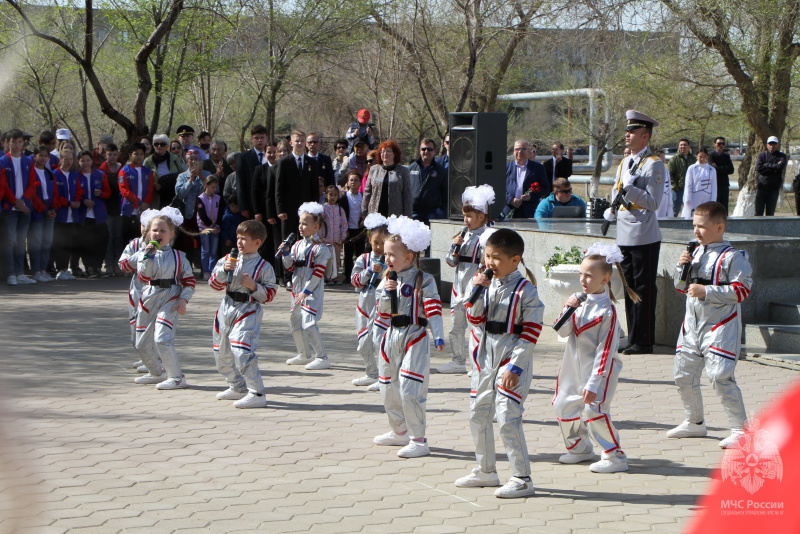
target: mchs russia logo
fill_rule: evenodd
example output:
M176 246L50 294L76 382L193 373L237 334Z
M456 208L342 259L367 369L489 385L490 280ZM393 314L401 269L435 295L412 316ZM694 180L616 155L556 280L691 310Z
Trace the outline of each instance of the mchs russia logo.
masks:
M723 481L729 481L736 485L740 485L743 489L752 495L762 488L766 480L781 480L783 475L783 466L778 448L770 438L769 434L765 429L760 429L757 420L750 423L749 429L733 448L727 449L721 467Z

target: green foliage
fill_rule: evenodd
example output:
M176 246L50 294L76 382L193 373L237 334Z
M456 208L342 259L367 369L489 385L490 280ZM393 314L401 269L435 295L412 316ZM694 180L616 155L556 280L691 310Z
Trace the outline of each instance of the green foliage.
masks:
M549 277L550 269L555 266L564 264L569 265L580 264L583 260L583 252L578 246L573 246L567 251L556 245L554 253L543 266L546 272L546 276Z

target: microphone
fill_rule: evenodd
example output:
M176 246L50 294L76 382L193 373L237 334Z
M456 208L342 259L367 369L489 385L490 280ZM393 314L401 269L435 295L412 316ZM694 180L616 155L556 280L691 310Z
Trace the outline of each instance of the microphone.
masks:
M238 248L234 247L231 251L229 255L231 259L238 260L239 252ZM226 282L228 286L232 283L234 275L235 267L234 270L227 271L227 278Z
M280 244L275 255L276 259L281 257L286 249L291 247L297 240L297 235L293 232Z
M558 331L573 315L577 308L570 306L563 310L560 316L557 321L553 326L554 330ZM587 300L587 294L583 292L575 293L575 295L581 304Z
M691 261L683 265L680 278L678 283L685 286L689 279L692 263ZM692 241L688 243L686 250L692 255L699 244L699 243L695 241Z
M461 247L461 245L452 245L451 248L451 255L458 255ZM465 235L468 231L468 227L465 226L460 233L460 237L463 239Z
M151 240L148 244L154 246L155 250L156 250L160 249L160 245L159 241L155 240ZM155 254L154 250L152 255L148 253L148 254L145 255L145 258L153 258Z
M480 285L475 285L473 289L472 293L468 301L470 306L474 305L483 295L486 289L486 286ZM488 268L482 273L484 275L491 281L494 275L493 271Z
M368 284L368 288L376 288L379 282L380 278L380 273L376 272L373 272L370 280ZM381 255L379 258L377 263L384 265L385 259L385 255Z
M397 292L396 288L390 293L391 311L391 315L394 316L398 315L398 301ZM389 279L396 282L398 277L397 272L392 270L387 273Z

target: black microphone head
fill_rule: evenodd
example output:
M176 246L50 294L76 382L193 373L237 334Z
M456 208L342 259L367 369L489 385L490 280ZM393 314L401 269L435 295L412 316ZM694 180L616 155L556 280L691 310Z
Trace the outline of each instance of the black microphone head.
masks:
M493 270L489 268L488 268L482 273L490 280L493 278L494 274Z
M695 249L699 246L699 242L693 240L689 242L687 246L687 250L691 253L693 253Z
M576 297L581 303L586 301L588 297L588 295L584 292L579 292L575 294Z
M237 247L233 247L235 248L232 248L230 253L230 257L235 258L237 258L239 254L239 250Z
M388 278L393 281L397 281L398 276L396 271L392 270L387 273Z
M464 226L462 230L460 235L461 235L462 239L465 235L469 230L470 229L466 226Z

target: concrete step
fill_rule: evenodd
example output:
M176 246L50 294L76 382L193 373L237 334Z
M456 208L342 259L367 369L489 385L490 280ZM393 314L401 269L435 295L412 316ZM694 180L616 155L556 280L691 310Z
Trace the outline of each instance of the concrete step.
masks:
M758 362L796 370L800 370L800 354L792 353L776 352L765 350L763 351L757 351L747 352L745 357L739 359L746 359L754 362Z
M800 325L800 303L796 302L769 302L769 318L771 322L794 325Z
M776 323L757 323L747 324L744 329L744 343L747 354L767 351L778 353L800 354L800 325L792 325Z

